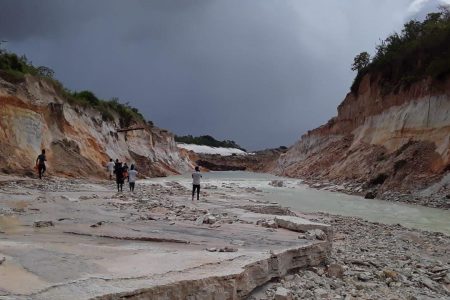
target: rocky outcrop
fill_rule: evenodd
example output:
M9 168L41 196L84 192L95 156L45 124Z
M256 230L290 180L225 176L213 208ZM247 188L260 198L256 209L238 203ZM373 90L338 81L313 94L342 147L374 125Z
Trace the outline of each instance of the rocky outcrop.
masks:
M91 177L104 176L105 164L110 158L137 163L142 174L158 176L177 173L187 170L191 166L189 158L178 150L172 134L149 124L136 124L143 129L133 131L119 132L120 126L119 118L116 114L113 121L104 121L100 112L93 109L86 109L69 104L53 81L26 76L24 81L13 84L0 78L0 158L2 162L0 170L5 173L13 173L32 174L35 160L41 149L45 148L47 152L49 173L58 175Z
M339 182L353 181L361 183L366 190L409 192L422 189L439 180L450 168L450 79L438 82L429 80L422 81L406 88L386 94L380 86L378 77L368 74L363 79L356 93L349 93L338 108L338 115L326 124L305 134L287 153L281 156L275 169L277 174L310 179L324 179ZM443 194L448 187L443 187Z
M256 288L299 269L316 267L326 264L332 250L331 239L306 236L298 232L302 230L331 232L330 226L299 217L284 219L285 228L268 228L257 222L262 218L267 219L282 218L281 213L295 214L289 209L270 205L264 200L238 187L210 189L202 192L202 200L194 203L188 199L190 190L182 184L184 180L152 182L139 182L135 193L116 193L109 183L80 179L55 178L40 181L24 178L18 181L0 181L0 299L15 299L157 299L161 300L184 299L245 299ZM273 211L278 215L267 214Z

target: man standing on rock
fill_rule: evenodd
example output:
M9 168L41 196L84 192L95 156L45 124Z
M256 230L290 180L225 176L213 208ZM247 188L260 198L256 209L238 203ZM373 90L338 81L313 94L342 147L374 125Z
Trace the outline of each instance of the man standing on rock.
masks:
M36 164L40 180L42 177L46 169L45 161L47 161L46 158L45 153L45 149L42 149L42 153L39 155L38 156L36 160Z
M109 159L111 160L107 163L106 168L107 166L107 171L109 174L109 179L112 180L112 177L114 173L115 162L114 164L113 159Z
M196 192L197 190L197 200L199 200L200 188L200 183L202 176L201 174L198 166L195 167L195 172L192 173L193 183L192 197L192 201L194 201L195 190Z

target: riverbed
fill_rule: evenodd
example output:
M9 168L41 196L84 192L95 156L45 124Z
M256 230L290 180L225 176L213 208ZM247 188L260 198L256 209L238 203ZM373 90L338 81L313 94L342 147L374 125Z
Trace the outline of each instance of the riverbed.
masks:
M267 201L279 203L280 205L290 207L291 209L309 213L322 212L337 215L359 217L372 222L378 222L388 224L400 224L406 227L429 231L440 232L450 235L450 211L401 203L397 203L373 199L365 199L361 197L311 188L298 179L286 178L267 174L237 171L229 171L225 172L209 172L203 174L203 185L207 187L216 187L226 193L235 193L235 188L255 189L261 191L254 196ZM176 181L186 187L190 187L191 183L190 174L148 180L148 182L155 182ZM283 180L283 187L273 187L269 183L274 180Z

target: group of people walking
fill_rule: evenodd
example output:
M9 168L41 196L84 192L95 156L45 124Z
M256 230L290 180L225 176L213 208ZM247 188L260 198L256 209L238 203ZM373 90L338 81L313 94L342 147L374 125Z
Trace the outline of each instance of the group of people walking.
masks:
M130 192L134 192L136 179L138 173L133 163L129 168L127 163L123 163L116 159L115 163L111 158L106 167L108 172L110 180L114 177L112 176L115 175L117 186L118 193L123 191L123 185L126 179L128 180Z
M133 163L129 168L127 163L122 163L117 158L115 162L111 158L106 166L110 181L112 180L114 175L115 177L117 185L117 191L122 193L123 189L123 184L125 183L125 179L127 179L129 184L129 190L134 193L135 185L138 173ZM200 194L200 185L202 176L199 167L197 166L191 176L193 181L192 190L192 201L194 201L195 193L198 201ZM44 148L39 156L37 157L35 166L38 172L39 179L41 179L46 170L45 162L47 161L45 152Z
M115 163L111 158L106 167L111 181L115 173L118 193L123 191L123 185L126 178L128 179L130 191L134 193L136 179L138 173L135 168L135 164L132 164L129 169L127 165L128 164L120 162L117 158ZM191 174L193 182L192 193L192 201L194 201L196 195L197 200L199 200L200 194L200 185L202 176L200 170L200 169L197 165L194 172Z

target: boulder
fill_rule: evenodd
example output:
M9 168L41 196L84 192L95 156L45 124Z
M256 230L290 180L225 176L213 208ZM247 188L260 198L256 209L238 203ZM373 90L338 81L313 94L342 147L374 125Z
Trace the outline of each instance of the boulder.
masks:
M203 216L199 216L196 220L195 223L196 225L200 225L204 223L205 215L201 215Z
M37 221L35 222L34 223L34 227L39 228L46 227L50 227L54 226L54 225L53 221Z
M372 191L368 191L370 192L367 192L364 198L367 199L375 199L376 195L376 193Z
M273 180L268 184L275 187L282 187L284 186L284 182L281 180Z
M215 216L208 214L207 216L206 214L203 220L203 223L208 224L212 224L216 223L217 219Z
M331 264L327 267L326 272L328 277L341 278L343 278L344 270L343 266L342 266L338 264Z
M308 230L306 233L306 238L310 240L318 239L319 240L326 240L327 238L327 234L326 236L325 232L320 229L314 229L312 230Z

